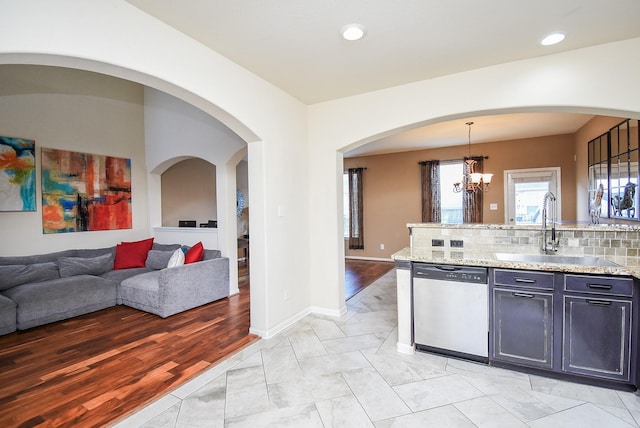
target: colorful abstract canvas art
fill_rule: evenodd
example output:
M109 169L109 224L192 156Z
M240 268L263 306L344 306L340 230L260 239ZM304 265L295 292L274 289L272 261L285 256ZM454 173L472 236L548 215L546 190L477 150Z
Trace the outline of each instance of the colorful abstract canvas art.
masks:
M35 143L33 140L7 137L0 137L0 211L36 211L35 183Z
M53 149L43 148L41 152L43 233L57 233L122 229L130 229L132 225L131 194L131 159Z

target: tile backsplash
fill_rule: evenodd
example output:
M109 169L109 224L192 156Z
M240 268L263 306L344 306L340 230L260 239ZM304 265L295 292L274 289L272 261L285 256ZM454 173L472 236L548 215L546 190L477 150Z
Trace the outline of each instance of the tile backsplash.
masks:
M478 225L408 224L411 237L411 249L439 251L451 254L464 252L477 254L498 253L541 254L542 235L540 226ZM637 257L640 246L640 228L633 226L563 226L556 227L556 233L559 240L558 255L585 255L606 257L610 259L621 258L627 259ZM444 241L444 246L438 247L431 246L434 239ZM455 246L460 244L454 241L462 241L462 248Z

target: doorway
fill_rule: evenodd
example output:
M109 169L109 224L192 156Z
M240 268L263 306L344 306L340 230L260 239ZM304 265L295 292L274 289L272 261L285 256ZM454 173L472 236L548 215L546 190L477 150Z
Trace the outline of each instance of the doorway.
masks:
M552 192L557 198L557 218L561 220L561 186L560 167L550 167L548 168L535 168L504 171L505 187L505 224L516 225L528 225L541 224L542 217L541 211L544 195L548 192Z

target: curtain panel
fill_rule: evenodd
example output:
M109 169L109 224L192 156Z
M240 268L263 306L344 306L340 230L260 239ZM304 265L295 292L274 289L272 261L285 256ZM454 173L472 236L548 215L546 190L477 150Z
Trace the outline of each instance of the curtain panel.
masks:
M424 161L419 163L421 167L422 198L422 223L441 223L441 205L439 160L432 160L430 161Z
M363 219L363 174L364 168L348 168L349 192L349 249L353 249L360 250L364 249L364 236L363 232L364 228Z
M483 192L479 190L477 191L463 191L463 224L472 223L483 223ZM476 161L475 172L483 172L483 157L470 157L472 158L465 157L464 160L472 159ZM463 175L464 173L464 164L463 166Z

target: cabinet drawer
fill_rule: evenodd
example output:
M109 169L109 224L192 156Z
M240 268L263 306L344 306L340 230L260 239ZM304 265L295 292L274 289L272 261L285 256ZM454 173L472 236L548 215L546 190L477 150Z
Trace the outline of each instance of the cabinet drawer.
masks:
M520 287L544 289L553 290L554 286L554 273L531 271L514 270L494 269L494 285L502 285Z
M633 293L634 279L626 277L613 277L585 275L578 275L566 274L565 279L564 290L574 292L608 295L625 296L632 297Z

